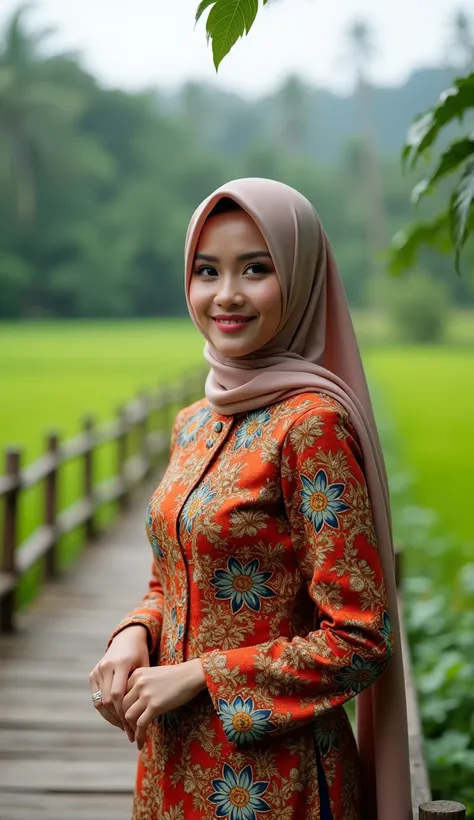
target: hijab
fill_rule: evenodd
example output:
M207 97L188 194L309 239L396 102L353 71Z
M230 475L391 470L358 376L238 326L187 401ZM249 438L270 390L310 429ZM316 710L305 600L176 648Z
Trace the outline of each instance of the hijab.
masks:
M200 330L189 301L189 289L197 243L204 223L220 199L230 198L252 218L266 241L282 289L282 317L272 342L250 355L233 359L222 357L206 336L204 355L210 366L205 392L211 406L218 414L233 415L264 407L297 394L312 392L330 395L345 408L358 436L363 455L364 465L395 642L394 656L382 676L356 697L357 739L363 779L364 820L410 820L412 815L405 691L387 476L368 388L344 290L327 236L311 203L292 187L269 179L249 178L231 181L215 191L195 211L188 227L185 246L185 284L189 313Z

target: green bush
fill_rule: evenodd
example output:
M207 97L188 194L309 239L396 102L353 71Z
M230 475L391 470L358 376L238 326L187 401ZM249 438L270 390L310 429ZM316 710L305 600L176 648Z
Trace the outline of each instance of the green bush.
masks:
M417 271L401 279L396 281L389 295L388 312L397 340L410 343L418 343L423 344L443 341L449 312L449 300L447 288L440 281L436 280L423 271Z
M437 517L435 512L413 505L414 492L410 475L400 463L397 437L387 418L386 408L376 407L390 481L395 540L406 552L407 576L403 584L404 612L417 690L427 764L434 799L456 800L466 804L469 817L474 811L474 564L465 562L460 571L449 581L442 581L435 565L445 565L456 548L465 558L469 553L463 544L454 544L452 539L435 536ZM410 566L427 567L426 573L410 574ZM375 392L376 404L381 401Z

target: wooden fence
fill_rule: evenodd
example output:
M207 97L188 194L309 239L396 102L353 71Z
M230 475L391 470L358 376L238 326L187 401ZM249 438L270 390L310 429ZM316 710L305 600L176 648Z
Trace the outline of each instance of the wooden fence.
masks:
M54 432L47 437L44 455L26 468L21 467L21 450L7 449L4 475L0 477L0 497L3 501L3 535L0 547L0 632L14 632L17 589L26 572L43 559L45 580L53 581L59 573L59 542L61 537L83 526L86 544L92 542L97 533L96 520L98 511L104 504L115 502L124 511L131 490L154 470L168 455L170 429L175 411L202 396L203 374L199 372L185 377L177 387L161 387L154 392L144 393L118 411L116 419L96 426L90 417L83 420L83 433L62 443ZM400 602L402 622L402 649L404 658L409 728L413 815L418 820L466 820L466 808L459 803L448 801L432 801L423 750L423 741L408 646L403 621L403 609ZM20 495L25 491L43 483L43 523L22 543L18 543ZM60 470L65 464L78 459L82 461L83 496L67 509L59 510L59 484ZM98 448L114 442L116 449L116 475L99 482L94 481L95 463ZM397 577L400 582L401 562L397 561Z

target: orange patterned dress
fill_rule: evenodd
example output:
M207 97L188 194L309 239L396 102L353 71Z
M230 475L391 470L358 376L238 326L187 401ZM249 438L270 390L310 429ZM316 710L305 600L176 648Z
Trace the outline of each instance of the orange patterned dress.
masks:
M175 664L200 656L208 687L190 703L157 719L149 728L146 744L139 758L133 820L200 820L207 817L234 820L361 820L363 813L358 757L354 737L343 704L381 676L393 653L393 640L360 448L344 407L323 394L303 394L240 416L220 416L203 400L179 412L174 426L169 466L149 505L147 527L154 558L149 590L138 607L123 620L115 632L137 621L148 628L152 663Z

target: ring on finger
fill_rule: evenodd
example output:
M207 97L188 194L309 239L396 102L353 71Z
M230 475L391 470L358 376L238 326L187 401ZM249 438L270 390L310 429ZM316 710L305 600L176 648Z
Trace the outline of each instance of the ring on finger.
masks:
M102 701L102 693L100 689L95 692L91 694L92 701L95 703L95 702Z

